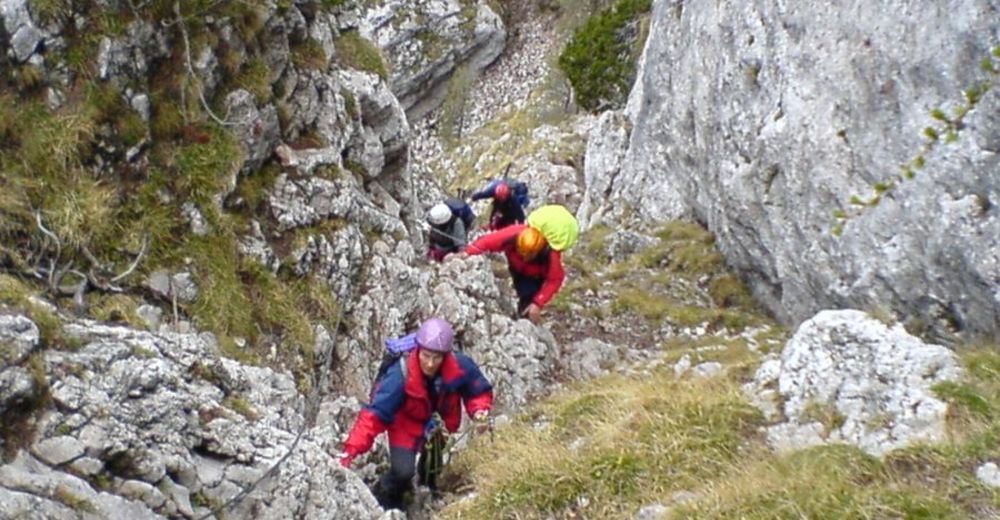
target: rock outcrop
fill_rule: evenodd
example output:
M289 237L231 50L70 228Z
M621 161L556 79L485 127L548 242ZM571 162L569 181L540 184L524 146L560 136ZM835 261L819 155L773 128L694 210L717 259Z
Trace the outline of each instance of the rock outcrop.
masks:
M363 35L376 43L390 59L392 89L404 108L410 121L416 121L441 104L447 94L447 82L460 67L465 68L468 75L474 77L502 53L506 39L506 30L500 17L485 4L454 0L427 2L407 0L386 0L366 10L359 29Z
M221 357L211 334L155 334L85 322L67 324L65 333L81 346L73 351L40 350L44 379L30 379L33 394L46 394L54 406L23 420L33 422L35 437L19 439L25 449L3 448L17 455L0 467L0 510L6 517L95 518L201 518L217 509L239 517L300 518L386 518L358 476L341 468L332 455L350 413L341 414L341 422L331 421L312 427L307 422L308 404L289 374L246 365ZM12 315L0 321L0 337L10 344L32 346L38 342L37 328L24 316ZM358 402L332 401L324 406L357 411ZM4 386L1 401L10 402L19 389Z
M778 450L798 449L827 442L842 442L856 445L867 452L878 455L915 442L939 442L945 440L947 404L936 397L931 389L936 383L959 380L963 374L955 355L945 347L925 343L905 332L900 325L890 328L860 311L824 311L802 324L781 352L780 358L765 361L757 371L754 382L746 386L750 396L770 418L780 422L768 428L768 441Z
M756 296L785 322L798 323L824 308L877 306L889 309L945 341L958 333L968 336L1000 334L1000 202L998 120L1000 97L996 75L980 68L998 42L1000 19L996 1L956 0L928 5L899 1L877 3L853 1L832 8L813 3L771 1L696 3L656 0L638 77L626 113L633 126L620 173L611 181L610 204L620 217L634 209L640 216L657 220L688 216L708 225L729 263L751 284ZM925 150L925 127L941 124L930 113L938 107L951 119L971 97L977 98L949 141L942 132L939 142ZM897 182L873 208L851 204L853 194L867 202L877 183L891 182L902 166L920 163L913 179ZM841 236L834 236L835 210L850 214Z

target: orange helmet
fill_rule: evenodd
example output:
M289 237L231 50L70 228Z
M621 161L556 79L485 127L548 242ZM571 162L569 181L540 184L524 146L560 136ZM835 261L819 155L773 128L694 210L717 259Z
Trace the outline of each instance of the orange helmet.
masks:
M516 244L516 249L519 254L527 260L531 260L541 252L547 244L546 240L540 231L532 227L526 227L517 235Z

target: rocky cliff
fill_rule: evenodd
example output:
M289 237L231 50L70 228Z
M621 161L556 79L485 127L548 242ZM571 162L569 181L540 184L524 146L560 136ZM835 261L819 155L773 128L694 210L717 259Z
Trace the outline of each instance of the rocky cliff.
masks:
M593 191L600 205L620 217L631 212L652 220L685 216L704 222L717 237L721 251L754 290L755 295L784 321L798 323L824 308L851 307L892 311L913 329L942 339L1000 334L1000 185L998 171L1000 92L997 82L1000 5L996 1L962 0L924 4L908 2L850 2L834 5L806 2L686 2L656 0L640 71L626 111L631 131L621 167L604 167ZM622 149L613 145L587 159L596 166Z

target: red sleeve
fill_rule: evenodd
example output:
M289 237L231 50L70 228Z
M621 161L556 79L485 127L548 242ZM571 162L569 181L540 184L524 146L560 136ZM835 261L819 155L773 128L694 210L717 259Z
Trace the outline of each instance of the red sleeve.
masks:
M488 391L479 394L473 397L467 398L465 400L465 406L467 413L471 416L477 412L483 410L489 411L492 407L493 395L493 391Z
M557 251L551 251L548 264L548 268L543 285L535 295L533 299L533 303L541 307L548 303L555 295L559 290L565 278L565 273L561 263L561 252Z
M499 252L503 250L506 243L513 238L527 226L523 225L512 225L491 233L481 236L466 247L465 252L470 255L476 255L488 252Z
M371 447L376 437L387 429L387 425L382 421L373 413L367 409L362 409L347 439L344 444L344 450L348 455L357 456L368 451Z

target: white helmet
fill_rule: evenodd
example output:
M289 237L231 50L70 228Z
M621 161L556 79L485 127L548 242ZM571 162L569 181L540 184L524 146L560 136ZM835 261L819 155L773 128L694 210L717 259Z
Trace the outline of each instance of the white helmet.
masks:
M433 225L442 225L448 222L452 217L451 209L444 203L438 203L429 210L427 218L428 222Z

